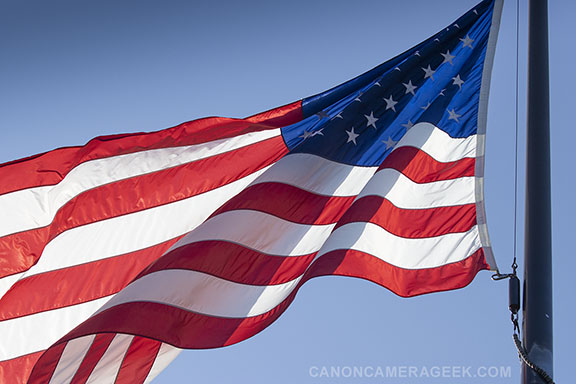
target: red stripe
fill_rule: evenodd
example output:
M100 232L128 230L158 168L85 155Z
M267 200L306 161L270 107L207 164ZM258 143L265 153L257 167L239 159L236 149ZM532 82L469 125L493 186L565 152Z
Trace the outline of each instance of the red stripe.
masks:
M196 144L237 136L245 133L265 130L295 123L302 119L301 102L299 101L251 117L243 120L214 117L187 122L174 127L155 132L123 134L97 137L91 140L84 146L62 148L0 165L0 194L2 194L33 187L56 184L63 179L68 172L78 165L86 161L153 149ZM24 173L28 177L21 177Z
M67 343L63 342L52 346L42 354L33 368L27 383L30 384L44 384L49 383L65 348ZM37 363L41 361L41 365Z
M241 318L219 318L186 311L178 308L157 303L149 302L134 302L121 304L113 307L90 318L79 327L69 333L65 338L69 340L84 335L100 332L115 332L129 334L134 334L162 341L181 348L189 348L200 349L220 347L238 342L252 336L265 328L275 320L280 314L278 309L287 307L294 295L290 295L290 297L273 310L262 315L245 319ZM44 365L43 358L40 358L38 365Z
M0 238L0 252L3 256L0 260L0 277L6 276L27 270L37 262L46 243L68 229L113 217L127 214L185 199L217 188L253 173L275 162L288 151L281 137L275 137L258 143L232 151L172 168L119 181L89 190L73 198L59 210L48 230L44 228L36 229Z
M404 297L410 297L430 293L462 288L469 284L480 270L490 269L485 260L483 250L481 249L470 256L461 261L433 268L419 269L403 269L385 262L369 254L355 250L336 250L323 255L314 262L307 273L309 278L317 276L330 275L350 276L369 280L386 288L398 295Z
M179 238L175 238L151 247L122 255L36 275L28 277L17 282L13 286L0 300L0 321L11 319L36 313L82 303L111 295L119 291L127 285L145 268L164 253Z
M214 213L212 217L227 211L244 209L264 212L291 222L310 225L315 224L322 225L335 223L353 203L355 197L338 197L318 195L287 184L271 182L258 184L249 187L235 196Z
M38 360L44 351L41 351L21 356L13 359L0 362L0 383L21 384L25 384L32 369L37 360Z
M12 275L27 270L36 263L40 256L50 233L50 227L43 227L15 234L0 237L0 272L0 278Z
M278 128L293 124L302 120L303 116L301 106L301 101L297 101L286 105L268 110L246 118L245 120L253 123L264 124L269 126Z
M290 257L268 255L231 243L219 241L209 241L190 244L172 251L164 257L159 258L177 239L172 239L159 245L127 254L33 276L17 282L0 301L0 321L7 320L32 314L82 303L117 293L140 274L140 276L164 269L182 269L195 270L240 283L257 285L278 284L292 280L301 275L313 259L314 254L304 256Z
M442 180L448 180L468 176L474 176L475 158L466 158L456 161L443 163L439 162L423 151L414 147L400 147L396 149L383 161L378 170L389 168L395 169L402 173L416 183L424 183Z
M135 336L122 362L115 384L137 384L144 383L153 365L162 343L158 341L141 337Z
M0 178L3 182L0 186L0 195L24 189L40 186L57 184L71 168L71 164L80 147L68 147L61 148L48 152L5 163L0 165ZM27 177L22 177L22 175L27 175Z
M368 196L358 199L343 216L335 228L354 222L370 222L380 226L388 232L400 237L409 238L425 238L434 237L450 233L466 232L476 225L476 205L472 204L424 209L402 209L395 206L385 198L378 196Z
M98 334L94 339L89 349L70 383L71 384L85 384L96 366L110 345L116 334Z
M265 254L234 243L213 240L215 241L203 241L185 245L171 251L144 270L138 278L157 271L173 269L181 269L198 271L242 284L259 285L263 286L284 283L292 280L300 276L314 259L315 253L303 256L292 256L288 257Z

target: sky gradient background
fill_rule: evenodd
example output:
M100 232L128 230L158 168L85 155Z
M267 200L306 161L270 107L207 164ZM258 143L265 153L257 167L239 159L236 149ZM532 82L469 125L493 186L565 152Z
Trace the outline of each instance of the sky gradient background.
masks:
M372 0L218 1L150 0L128 1L0 0L0 163L65 146L79 145L98 135L157 130L206 116L244 117L324 91L386 61L445 27L478 2L474 0L440 0L380 1ZM511 338L506 282L493 282L485 270L465 289L403 300L375 284L356 279L339 277L316 278L303 286L290 308L269 328L247 341L217 350L185 351L153 382L158 383L402 383L520 383L520 364ZM572 327L575 261L569 244L573 236L573 168L570 158L576 137L569 113L573 107L573 34L568 32L576 7L572 0L550 1L550 41L553 211L555 378L558 383L570 383L573 345L576 341ZM489 230L500 270L508 274L513 255L514 213L514 152L516 52L516 1L505 1L492 79L488 121L486 169L486 203ZM477 378L314 378L309 373L322 366L392 367L413 366L420 368L468 366L473 374L481 367L510 367L511 377ZM523 228L523 180L526 59L526 1L520 1L520 150L518 256L522 274Z

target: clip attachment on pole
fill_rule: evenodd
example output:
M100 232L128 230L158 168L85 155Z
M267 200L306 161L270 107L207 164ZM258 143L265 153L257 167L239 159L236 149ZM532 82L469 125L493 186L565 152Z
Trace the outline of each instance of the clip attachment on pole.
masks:
M492 280L497 281L513 277L516 274L504 274L496 273L491 276Z
M520 308L520 281L516 275L512 274L509 281L509 309L513 314L517 314Z
M547 372L531 361L519 337L520 331L518 320L518 312L521 306L520 301L520 281L516 274L516 267L514 266L514 273L510 274L503 274L497 273L492 276L492 280L501 280L509 278L509 309L511 313L511 321L513 324L514 329L513 338L520 358L526 366L533 370L548 384L554 384L553 379L549 376Z

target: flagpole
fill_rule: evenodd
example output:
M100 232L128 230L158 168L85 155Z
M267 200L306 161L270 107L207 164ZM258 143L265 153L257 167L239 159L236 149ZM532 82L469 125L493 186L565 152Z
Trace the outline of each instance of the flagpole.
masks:
M548 22L547 0L529 0L527 112L527 128L525 244L523 326L523 343L530 359L552 376L553 368L553 341L551 219L550 174L550 135L549 110ZM545 383L545 381L531 369L524 365L523 370L523 384Z

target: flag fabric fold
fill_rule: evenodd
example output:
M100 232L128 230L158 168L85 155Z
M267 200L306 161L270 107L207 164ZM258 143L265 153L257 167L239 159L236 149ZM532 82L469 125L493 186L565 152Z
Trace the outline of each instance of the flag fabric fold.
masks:
M0 228L0 382L21 383L142 383L151 381L183 348L215 348L237 343L262 331L287 309L303 283L316 276L337 275L368 279L404 297L465 287L483 269L497 270L486 228L482 187L487 98L493 56L502 2L485 0L438 34L389 61L329 91L245 119L205 118L156 132L98 137L84 146L63 148L0 166L0 210L4 213Z

